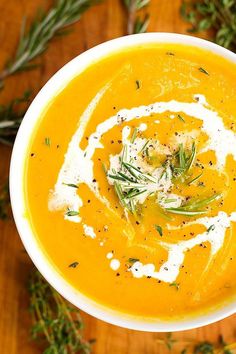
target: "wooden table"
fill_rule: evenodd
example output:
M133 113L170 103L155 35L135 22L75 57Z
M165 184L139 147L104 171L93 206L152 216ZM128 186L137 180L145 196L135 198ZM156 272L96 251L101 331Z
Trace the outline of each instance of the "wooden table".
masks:
M5 354L27 354L42 353L42 349L35 343L31 342L29 338L29 331L31 324L31 320L28 310L28 294L26 288L27 279L32 266L31 261L26 253L20 240L12 218L7 221L0 221L0 353ZM125 12L119 0L105 0L102 4L90 9L74 27L73 32L65 37L61 37L51 43L47 52L37 60L42 64L37 70L16 75L7 79L4 90L0 92L0 102L3 103L22 94L27 88L31 87L35 94L58 69L74 57L88 48L105 41L125 34L126 22ZM82 313L85 323L85 337L90 338L96 338L98 342L94 345L93 354L139 354L166 353L169 351L164 346L158 343L157 339L164 336L157 333L147 333L123 329L103 322ZM47 9L52 1L46 0L0 0L0 67L2 67L6 59L11 57L18 39L22 18L26 14L28 21L39 7ZM151 16L149 31L164 31L186 33L186 24L180 19L179 12L180 0L152 0L149 9ZM236 315L225 320L209 326L190 331L177 333L173 336L179 339L209 340L215 341L221 332L229 342L235 340L234 326L236 322ZM7 179L11 149L0 145L0 183ZM180 353L180 346L176 345L174 352Z

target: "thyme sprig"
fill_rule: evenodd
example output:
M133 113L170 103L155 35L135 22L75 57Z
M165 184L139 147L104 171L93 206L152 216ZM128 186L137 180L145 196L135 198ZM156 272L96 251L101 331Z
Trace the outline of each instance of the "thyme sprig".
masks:
M204 341L197 341L193 339L187 339L179 340L175 337L174 337L172 333L167 333L165 338L161 339L157 339L157 343L164 345L172 352L175 346L179 348L178 352L182 354L231 354L235 353L236 347L236 342L229 344L228 345L221 334L216 342Z
M5 183L4 185L0 187L0 218L1 220L5 220L8 216L8 212L10 208L10 201L9 190L8 183Z
M143 18L141 18L137 16L137 12L146 7L150 2L150 0L123 0L123 2L126 8L127 12L127 34L143 33L146 32L149 22L149 14L145 14Z
M199 32L207 30L213 30L209 32L214 34L212 38L213 41L220 45L233 50L236 50L236 2L233 0L207 0L195 1L191 0L189 1L183 1L181 8L181 14L184 19L191 24L189 32Z
M20 71L34 69L36 64L31 62L45 51L50 41L56 36L68 33L65 29L65 27L70 26L80 19L81 15L91 6L97 2L96 0L58 0L53 7L46 13L42 13L36 17L26 32L25 26L26 25L25 20L23 21L21 31L19 42L15 53L10 60L6 63L4 70L0 74L0 81L4 80L7 77Z
M40 339L45 345L45 349L43 353L48 354L65 353L69 354L80 353L86 354L90 353L91 349L90 343L84 340L82 336L83 323L78 310L76 309L60 296L45 280L38 271L34 271L31 276L29 285L30 299L30 311L32 315L34 323L31 333L33 339Z
M0 142L4 144L11 145L13 144L15 137L24 115L26 111L26 105L29 103L31 94L30 90L27 90L21 97L13 99L9 104L4 105L0 105Z

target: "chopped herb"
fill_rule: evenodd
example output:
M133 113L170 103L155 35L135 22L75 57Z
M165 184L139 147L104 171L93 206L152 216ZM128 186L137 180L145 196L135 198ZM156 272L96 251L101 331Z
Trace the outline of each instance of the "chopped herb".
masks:
M129 257L128 262L134 264L136 262L141 261L139 259L135 258L130 258Z
M71 216L75 216L79 215L79 212L78 211L68 210L65 215L71 217Z
M136 88L137 90L141 88L141 81L140 80L136 80L135 82L136 84Z
M188 185L190 185L197 180L203 175L203 172L202 172L194 178L188 182Z
M79 186L75 184L69 183L63 183L63 185L67 185L65 186L76 188L76 189L80 187Z
M173 282L168 285L171 287L175 287L177 291L178 289L179 291L179 283Z
M179 120L182 120L180 121L185 122L184 118L179 114L177 116Z
M200 72L205 74L209 76L209 74L204 68L200 67L198 69Z
M45 145L50 146L51 145L51 141L49 137L46 137L45 140Z
M133 134L131 138L130 142L133 144L137 136L138 130L139 129L135 127Z
M210 226L207 230L207 233L209 233L209 232L214 230L215 229L215 225L213 224L211 225Z
M163 235L163 231L161 226L155 224L154 226L156 230L162 238Z
M79 264L77 261L72 263L68 266L71 268L76 268Z
M106 165L102 162L102 167L105 174L107 175L107 169Z

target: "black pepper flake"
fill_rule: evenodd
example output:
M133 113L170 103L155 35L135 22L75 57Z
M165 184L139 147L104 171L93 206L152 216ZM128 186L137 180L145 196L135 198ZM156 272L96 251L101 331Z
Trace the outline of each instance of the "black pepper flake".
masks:
M120 276L120 273L116 273L116 276Z
M96 179L93 179L92 182L95 183L96 183Z
M136 221L136 224L139 225L141 223L138 221Z
M60 146L58 143L56 146L57 150Z
M30 154L31 158L32 157L36 155L33 153Z
M92 202L90 201L92 200L87 200L88 203Z

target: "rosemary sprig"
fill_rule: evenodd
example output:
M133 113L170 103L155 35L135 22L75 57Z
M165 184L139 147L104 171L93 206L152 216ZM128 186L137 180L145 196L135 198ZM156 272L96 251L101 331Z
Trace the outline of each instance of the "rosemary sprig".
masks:
M183 1L180 11L182 16L185 20L191 24L189 32L199 32L207 30L211 30L213 34L212 40L218 44L227 48L229 48L235 51L236 49L236 2L233 0L205 0L197 1L191 0L189 1Z
M35 64L31 62L46 50L49 43L56 35L66 34L68 32L63 31L66 27L71 25L80 19L81 15L91 6L98 2L95 0L58 0L53 7L47 13L43 13L34 20L26 33L25 28L25 21L23 21L22 25L20 38L18 46L11 60L7 62L4 69L0 74L0 81L11 75L23 70L29 70L35 68Z
M141 19L138 15L137 17L137 12L147 6L150 2L150 0L123 0L123 2L126 8L127 12L127 34L143 33L146 32L149 22L149 14L144 14L146 15L142 18Z
M32 338L40 340L45 344L45 349L43 353L47 354L66 353L71 354L80 353L87 354L91 352L91 347L90 343L84 340L82 336L81 330L83 327L83 323L78 310L73 307L60 296L45 280L38 271L34 271L31 276L29 285L30 301L30 311L32 315L34 324L31 331Z
M195 216L205 214L207 213L207 210L201 209L207 206L213 202L219 199L223 195L219 193L216 193L210 197L202 199L192 200L180 207L176 208L165 208L165 210L171 213L188 216Z

